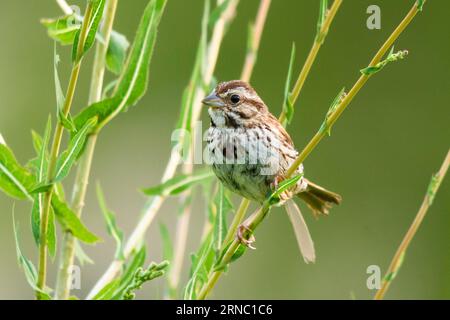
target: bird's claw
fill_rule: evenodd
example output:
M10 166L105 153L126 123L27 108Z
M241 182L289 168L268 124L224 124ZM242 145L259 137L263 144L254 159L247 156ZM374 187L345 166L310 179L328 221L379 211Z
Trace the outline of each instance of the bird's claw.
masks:
M245 224L241 224L238 228L237 233L237 238L241 244L251 249L256 249L253 245L253 244L256 240L250 229Z

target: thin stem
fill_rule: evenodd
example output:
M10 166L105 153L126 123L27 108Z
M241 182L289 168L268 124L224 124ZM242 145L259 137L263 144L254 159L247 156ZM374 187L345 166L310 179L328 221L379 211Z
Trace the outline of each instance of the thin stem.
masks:
M314 62L327 34L331 24L334 19L339 8L342 3L342 0L335 0L332 5L329 11L328 11L319 31L315 38L313 45L311 48L306 60L299 74L296 82L293 89L288 98L293 106L297 100ZM284 108L281 114L280 113L279 119L280 123L284 123L286 119L286 114Z
M40 231L39 260L37 286L39 290L45 290L47 261L47 236L49 214L53 192L53 185L45 194L41 217ZM49 159L47 182L49 183L53 181L56 169L56 165L64 129L61 123L57 122ZM69 114L75 92L81 65L81 61L78 61L72 68L68 87L64 104L62 108L63 113L66 117ZM78 53L82 52L86 38L88 29L88 24L84 22L81 27L79 42L77 49ZM89 2L86 9L85 15L86 19L85 21L89 21L93 10L92 4ZM38 290L36 293L37 300L38 299L42 298Z
M448 151L445 159L438 173L434 175L419 210L410 227L405 235L392 260L384 278L382 283L382 287L378 290L374 297L375 300L382 300L384 297L392 281L399 271L404 256L413 238L421 224L430 206L432 205L433 199L439 188L447 172L450 165L450 151Z
M89 96L89 105L102 99L102 94L106 62L106 57L118 2L117 0L107 0L105 7L104 19L100 31L104 42L98 41L96 45L96 51L94 59L92 74L92 78ZM98 134L94 133L88 137L86 148L77 171L76 179L74 185L72 199L73 209L79 218L85 205L85 198ZM70 294L71 270L74 262L75 248L75 242L76 240L70 232L65 232L63 236L62 252L59 265L55 295L55 299L68 299Z
M337 106L335 110L326 120L326 127L322 126L316 134L302 151L287 171L285 178L291 177L296 171L299 166L315 148L322 139L327 133L329 128L334 124L345 109L359 91L364 85L370 77L370 75L362 75L354 85L350 91L345 97ZM409 24L418 12L418 7L416 2L402 21L389 37L376 54L368 66L374 66L380 61L403 31ZM270 209L266 202L261 209L253 216L249 219L248 223L249 231L250 229L252 234L258 226L264 219ZM202 289L199 298L203 299L206 298L214 286L223 271L216 271L209 275L207 283ZM236 250L239 244L238 240L234 239L227 252L233 249ZM232 254L225 255L221 262L221 263L226 264L230 263ZM226 259L229 255L230 259Z
M144 212L125 245L124 252L125 259L121 260L114 260L87 296L87 299L91 299L107 284L119 274L124 263L131 255L140 244L146 232L150 226L164 201L166 200L166 196L155 196L147 203ZM233 19L238 0L232 0L226 11L216 23L213 29L211 39L208 46L206 59L207 63L203 76L206 84L210 82L213 75L219 52L226 29L226 25ZM162 182L172 178L175 174L180 160L180 156L179 152L172 152L171 157L164 171ZM203 88L198 88L195 93L194 104L192 115L192 121L194 122L198 119L201 112L201 100L204 96L204 92Z
M244 67L241 74L241 80L249 82L255 65L256 64L257 54L259 47L267 16L270 6L272 0L261 0L256 19L255 23L252 27L253 34L252 32L251 42L248 49L245 60Z
M64 13L64 14L69 15L73 14L73 11L69 4L64 0L56 0L57 3L61 9Z

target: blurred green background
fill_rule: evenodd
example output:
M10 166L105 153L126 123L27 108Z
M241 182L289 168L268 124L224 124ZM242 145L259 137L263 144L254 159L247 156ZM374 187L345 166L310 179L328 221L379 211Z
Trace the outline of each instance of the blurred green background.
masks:
M299 255L294 235L283 210L275 209L257 232L257 248L232 265L227 275L220 280L212 297L228 299L254 298L295 299L369 299L375 294L366 287L368 265L379 265L384 273L397 247L418 209L432 174L438 169L449 147L450 53L448 14L450 2L442 1L427 1L424 8L396 43L396 49L408 49L410 53L406 60L390 65L370 80L334 127L332 136L325 139L306 161L306 171L309 178L343 195L344 204L333 209L330 216L316 221L303 209L316 245L317 261L315 265L305 265ZM170 136L178 115L182 91L188 82L198 41L203 1L169 0L161 25L151 69L150 89L142 101L102 131L96 152L84 217L85 223L106 241L85 249L96 264L84 266L82 273L82 289L72 293L82 298L106 268L114 253L114 241L107 235L95 195L95 180L102 183L109 206L117 212L119 225L130 235L146 199L136 189L158 183L170 152ZM1 67L0 76L0 131L23 164L32 156L31 129L42 131L49 113L55 114L53 70L53 43L39 23L40 18L61 15L55 1L28 0L24 1L2 0L0 4ZM319 126L331 102L342 87L351 87L377 50L415 1L345 0L330 30L297 104L295 118L289 130L297 147L301 150ZM297 47L295 69L297 74L313 41L318 11L318 0L273 0L251 83L275 114L279 114L292 41ZM447 178L408 252L401 270L386 298L418 299L450 299L450 182ZM0 299L32 299L33 295L17 265L12 225L12 201L0 192ZM241 0L236 18L224 40L215 75L219 81L239 78L245 52L247 25L255 16L259 0ZM161 260L161 244L157 221L164 222L174 231L177 199L166 202L146 238L149 249L149 260ZM114 27L132 39L146 0L121 1ZM16 215L21 227L21 243L25 254L36 262L36 251L29 226L30 205L16 202ZM197 196L191 221L188 253L197 248L205 214L201 198ZM92 51L83 66L73 110L79 110L86 104L92 57ZM381 30L368 30L366 9L371 3L381 7ZM137 297L154 299L163 297L164 280L158 280L146 286ZM69 48L59 48L62 58L60 73L63 83L67 83L70 65ZM56 267L54 263L49 270L49 284L53 287ZM187 257L183 269L183 285L187 277L190 263ZM72 2L84 9L84 0Z

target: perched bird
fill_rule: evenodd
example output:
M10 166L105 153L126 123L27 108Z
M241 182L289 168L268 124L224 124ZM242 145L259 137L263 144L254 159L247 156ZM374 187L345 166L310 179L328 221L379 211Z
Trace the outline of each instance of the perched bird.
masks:
M284 178L287 171L298 155L291 138L279 121L270 112L268 108L252 87L248 83L236 80L218 84L211 94L201 101L207 106L211 122L207 135L207 153L214 172L220 181L230 190L248 199L262 203ZM306 262L311 262L315 260L314 246L307 227L298 207L291 198L295 195L302 199L312 211L314 216L327 215L332 204L340 204L341 196L325 189L310 181L302 176L295 186L283 194L282 199L294 228L301 251ZM303 174L303 164L297 170L297 174ZM239 239L248 245L243 238Z

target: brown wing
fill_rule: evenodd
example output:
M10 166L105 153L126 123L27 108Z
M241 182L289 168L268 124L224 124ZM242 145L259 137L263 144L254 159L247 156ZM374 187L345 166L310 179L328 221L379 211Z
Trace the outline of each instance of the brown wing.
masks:
M277 130L281 136L281 141L294 149L294 145L292 140L290 136L286 130L281 124L276 117L269 112L268 114L267 121L267 125L271 127L272 128Z

